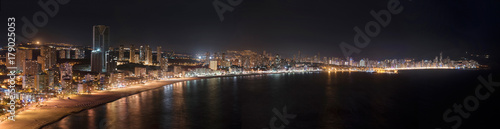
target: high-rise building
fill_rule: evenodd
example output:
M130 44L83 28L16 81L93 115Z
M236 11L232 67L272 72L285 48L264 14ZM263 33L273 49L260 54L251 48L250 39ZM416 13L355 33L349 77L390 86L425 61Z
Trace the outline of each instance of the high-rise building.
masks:
M25 60L23 65L23 74L26 75L35 75L39 73L40 71L41 66L40 65L36 60Z
M25 75L23 76L22 77L22 87L23 89L27 89L34 88L35 84L35 76L33 75Z
M361 59L359 62L359 65L362 67L366 67L366 63L365 60Z
M168 58L162 58L164 57L160 58L161 60L160 61L160 65L161 69L163 72L167 72L168 70Z
M145 60L145 65L153 65L153 60L152 56L153 58L152 51L152 50L149 46L148 44L145 49L145 55L146 53Z
M64 50L60 50L59 53L59 58L61 59L65 59L66 57L66 51Z
M135 54L134 56L134 60L135 62L133 63L141 63L139 62L140 58L140 55L139 54Z
M277 68L280 68L281 66L281 59L279 55L280 54L276 54L275 59L275 63L274 63Z
M50 89L53 89L55 85L58 81L56 77L57 77L56 75L56 71L55 73L54 69L51 69L47 71L47 84L49 88L50 86Z
M24 63L26 60L30 60L34 59L32 57L33 54L31 53L34 52L30 49L18 49L16 53L16 67L19 69L23 69L24 67Z
M41 90L45 89L48 85L48 81L47 74L43 73L40 73L36 75L35 78L35 89L37 90Z
M66 55L65 53L67 59L71 59L71 55L70 57L71 53L71 49L67 49L66 51Z
M110 42L109 31L110 31L109 26L101 25L97 25L93 26L93 47L91 55L91 71L94 72L100 73L105 72L107 72L106 67L107 69L107 62L106 64L107 58L105 53L106 51L107 53Z
M209 66L209 68L215 71L216 69L217 71L217 60L211 60Z
M442 52L440 52L440 56L439 61L441 64L443 61L443 59Z
M85 50L77 48L76 50L75 48L75 59L83 59L85 56Z
M135 59L135 46L132 44L130 48L129 61L129 63L136 63L137 61Z
M107 72L112 72L116 70L116 68L118 60L118 54L120 54L111 47L109 47L108 51L106 53L106 60L107 58L106 64L106 68Z
M68 63L63 63L65 64L61 64L60 67L60 80L61 82L65 80L71 80L72 78L72 66Z
M162 56L161 55L162 53L161 46L157 46L157 62L160 63L160 67L161 65L161 60Z
M42 46L40 49L40 56L37 57L38 63L42 65L41 70L45 71L51 68L57 63L56 50L54 47L50 46Z
M145 60L145 48L142 46L140 46L139 51L139 60L140 62L144 62Z
M119 53L118 60L121 61L125 60L124 55L124 45L120 45L119 48Z

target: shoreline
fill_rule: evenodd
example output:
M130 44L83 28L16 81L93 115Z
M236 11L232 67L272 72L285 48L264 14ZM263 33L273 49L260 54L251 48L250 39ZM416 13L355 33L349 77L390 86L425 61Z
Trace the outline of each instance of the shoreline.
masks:
M145 84L137 84L122 88L110 90L102 91L98 91L91 94L70 95L70 100L66 99L53 98L44 102L43 106L35 107L31 107L23 111L16 115L15 121L5 120L7 121L0 122L0 128L17 129L39 129L59 121L70 115L74 114L93 108L109 103L113 102L122 98L137 94L146 91L157 89L174 83L195 80L215 78L224 77L231 77L246 76L257 75L280 74L284 72L278 72L276 73L260 73L246 74L230 75L218 76L196 77L182 78L178 79L162 80L156 80L152 82Z
M35 107L31 107L23 111L16 115L15 121L6 120L0 123L0 128L19 129L36 129L41 128L61 120L67 116L93 108L118 100L122 98L146 91L157 89L170 84L187 81L210 78L216 78L214 77L203 77L199 78L187 78L167 80L159 80L155 81L145 84L138 84L129 86L125 88L116 89L104 91L98 91L91 94L70 95L71 100L65 99L53 98L44 102L42 106Z
M17 129L35 129L42 128L59 121L70 115L77 113L109 103L113 102L122 98L137 94L146 91L157 89L162 87L168 85L180 82L205 79L224 77L253 76L251 75L264 75L277 74L288 73L286 72L278 72L276 73L262 73L246 74L232 75L216 76L198 77L184 78L165 80L157 80L150 82L146 84L137 84L117 89L102 91L98 91L91 94L70 95L71 100L65 99L53 98L44 102L42 106L35 107L31 107L23 111L16 115L15 121L5 120L7 121L0 122L0 128ZM307 71L310 72L327 72L325 71ZM296 72L289 72L292 73L298 73Z

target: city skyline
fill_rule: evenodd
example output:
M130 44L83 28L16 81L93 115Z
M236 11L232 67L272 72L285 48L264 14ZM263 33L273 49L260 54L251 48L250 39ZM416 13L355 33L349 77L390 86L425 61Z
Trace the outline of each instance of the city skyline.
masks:
M80 45L88 46L92 43L87 33L91 25L102 24L113 26L115 31L111 35L111 44L124 44L149 45L153 48L164 44L180 52L194 53L200 51L241 50L243 48L256 51L271 50L275 53L282 53L287 57L286 53L294 53L299 50L306 54L311 55L319 52L327 56L343 56L338 44L344 41L352 43L352 37L355 33L351 27L361 26L367 21L373 20L369 10L377 11L384 8L386 2L371 1L363 5L364 10L358 10L346 8L342 10L335 9L336 6L353 6L353 2L337 2L317 1L306 4L297 1L281 2L281 6L275 2L253 1L245 1L234 10L256 10L248 7L263 7L263 11L243 12L245 11L226 12L225 20L221 23L210 1L176 7L170 5L178 5L183 2L164 2L138 3L131 0L110 8L104 7L111 6L114 2L103 2L97 6L98 10L87 8L86 4L91 3L74 1L64 5L59 5L59 13L50 19L46 27L37 27L38 32L30 41L55 42L62 42ZM433 55L442 51L451 55L457 55L466 51L475 53L497 55L495 49L497 45L492 38L495 31L494 27L476 26L485 23L495 23L499 19L495 17L483 17L474 14L492 14L490 5L485 3L452 2L459 7L445 7L451 10L446 12L435 9L430 10L419 7L423 5L441 6L450 2L433 2L428 1L418 2L400 1L405 7L405 12L397 15L393 15L391 24L382 30L379 36L373 39L369 46L360 53L352 56L359 58L365 57L369 58L386 57L394 58L413 57L419 58ZM35 11L44 10L35 2L31 3L27 2L15 12L8 12L12 15L30 17ZM165 5L170 8L165 10L181 10L185 12L174 11L150 10L145 9L147 13L123 13L129 8L149 8L152 4L159 6ZM462 17L441 18L442 15L454 16L459 14L452 10L460 10L459 6L465 6L478 13L466 14L460 14ZM200 7L199 12L202 16L188 13L189 6ZM291 8L302 5L306 11L299 13ZM284 19L275 18L269 19L256 17L260 15L270 17L280 16ZM351 17L340 12L349 10L355 17ZM14 1L3 2L12 5L22 4ZM323 15L332 13L337 16L327 18ZM312 22L302 18L317 19L325 19ZM192 22L179 22L171 19L177 19ZM86 15L94 12L101 12L96 15ZM264 8L269 6L275 6L280 8ZM334 6L330 9L326 9L328 5ZM255 5L259 2L265 2L261 5ZM265 23L266 19L274 22ZM429 52L429 54L421 53L421 51ZM283 13L288 11L297 13ZM8 11L10 7L3 8ZM299 31L286 31L288 30L301 30ZM24 26L21 21L19 26ZM244 20L250 18L254 20ZM340 23L337 19L342 19Z
M359 129L382 128L386 129L449 128L490 128L497 126L496 119L489 119L499 114L500 96L494 91L500 87L499 73L500 68L497 33L500 28L500 0L473 1L436 0L357 0L343 1L321 0L192 0L188 1L170 0L123 0L119 1L99 0L2 0L0 4L0 18L7 21L6 35L0 37L5 43L0 48L0 128L25 129L164 129L212 128L216 129L249 128L265 129L302 128L340 128Z

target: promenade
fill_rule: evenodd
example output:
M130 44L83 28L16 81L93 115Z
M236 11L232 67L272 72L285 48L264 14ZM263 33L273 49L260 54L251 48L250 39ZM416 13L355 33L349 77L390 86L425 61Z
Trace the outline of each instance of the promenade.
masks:
M66 96L64 99L54 98L48 100L39 106L34 106L27 109L17 114L15 118L15 121L7 120L0 123L0 129L37 129L43 126L59 120L70 114L75 113L98 106L104 104L114 101L121 98L145 91L154 89L162 87L166 85L184 81L194 80L199 78L185 78L181 79L171 79L164 81L155 81L144 84L129 85L128 87L116 89L103 91L97 91L93 93L89 94L75 95L71 95L69 100Z

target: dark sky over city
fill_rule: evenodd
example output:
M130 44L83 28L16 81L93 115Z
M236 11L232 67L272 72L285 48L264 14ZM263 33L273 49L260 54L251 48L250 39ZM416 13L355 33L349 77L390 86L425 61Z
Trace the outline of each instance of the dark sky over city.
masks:
M312 55L319 52L323 56L332 56L343 57L339 45L342 41L352 44L355 33L352 28L356 26L363 28L367 22L376 20L371 16L370 11L386 10L389 0L350 0L346 1L326 0L243 0L241 4L233 7L234 11L228 11L224 13L224 21L220 21L211 0L122 0L118 1L104 0L72 0L64 5L60 5L58 13L53 17L49 17L47 24L42 27L37 27L40 31L30 40L45 42L58 42L82 45L92 45L92 25L105 25L110 26L111 38L111 46L135 44L140 45L148 44L154 47L159 45L168 50L175 50L176 52L201 53L208 51L235 50L244 50L249 49L259 52L263 50L291 57L300 50L306 55ZM445 55L458 55L467 51L477 52L481 54L492 54L498 47L498 32L500 20L498 16L500 2L496 0L470 1L463 0L401 0L401 5L404 9L400 14L392 15L392 19L388 26L382 29L378 36L371 38L371 43L361 50L360 54L352 54L356 58L367 57L376 59L414 57L419 58L432 58L443 51ZM38 0L1 0L1 18L6 19L12 16L16 17L17 32L19 36L23 25L22 16L33 22L32 16L37 12L44 10L37 4ZM1 36L0 40L6 41L7 36ZM227 0L219 0L226 4Z

